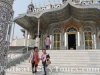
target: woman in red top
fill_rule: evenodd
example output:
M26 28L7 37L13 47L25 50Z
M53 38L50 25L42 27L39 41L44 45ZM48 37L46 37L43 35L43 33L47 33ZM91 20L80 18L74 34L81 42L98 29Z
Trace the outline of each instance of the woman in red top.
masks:
M38 47L34 47L34 48L30 55L29 62L31 62L32 66L32 73L36 73L37 72L37 68L39 61L39 60Z

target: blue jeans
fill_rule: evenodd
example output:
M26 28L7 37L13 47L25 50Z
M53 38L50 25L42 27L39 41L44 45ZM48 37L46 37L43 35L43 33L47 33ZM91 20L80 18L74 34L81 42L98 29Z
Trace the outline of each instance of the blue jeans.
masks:
M46 50L50 49L50 46L48 45L46 45Z
M44 75L47 75L46 70L47 65L46 67L46 61L44 62L42 62L43 67L44 71Z

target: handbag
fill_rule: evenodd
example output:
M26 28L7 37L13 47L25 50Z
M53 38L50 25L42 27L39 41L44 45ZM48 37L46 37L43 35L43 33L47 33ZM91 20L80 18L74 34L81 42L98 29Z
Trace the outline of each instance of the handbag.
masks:
M47 58L46 63L47 66L51 64L51 62L49 58L48 60Z

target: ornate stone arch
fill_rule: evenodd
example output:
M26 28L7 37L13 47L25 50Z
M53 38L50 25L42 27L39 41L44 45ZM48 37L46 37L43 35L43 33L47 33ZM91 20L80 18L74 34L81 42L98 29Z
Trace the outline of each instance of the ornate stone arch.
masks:
M79 30L75 27L69 27L65 30L68 32L77 32Z
M65 24L63 28L65 33L67 28L68 30L69 27L73 27L77 28L77 29L79 32L80 24L78 23L72 18L70 21Z
M88 26L86 26L83 28L83 32L88 31L93 31L92 27Z
M58 31L60 34L61 32L60 28L56 28L54 29L53 29L52 33L55 33L53 32Z

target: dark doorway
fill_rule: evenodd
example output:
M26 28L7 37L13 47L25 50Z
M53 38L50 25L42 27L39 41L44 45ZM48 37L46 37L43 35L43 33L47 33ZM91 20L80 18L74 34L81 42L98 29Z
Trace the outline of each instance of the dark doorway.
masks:
M75 34L69 34L68 37L68 49L71 50L69 49L74 49L75 51L76 47L76 43Z

